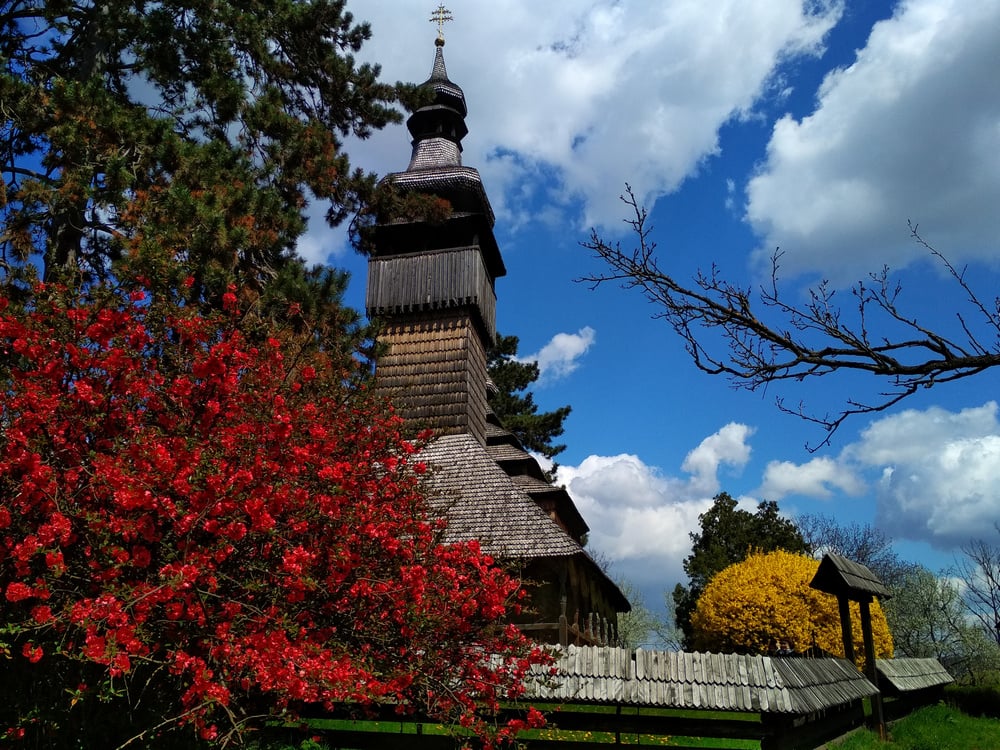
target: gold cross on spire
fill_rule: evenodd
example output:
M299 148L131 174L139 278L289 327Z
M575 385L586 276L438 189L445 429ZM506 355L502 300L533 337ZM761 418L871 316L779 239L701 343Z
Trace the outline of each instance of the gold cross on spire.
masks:
M444 41L443 27L445 22L453 20L453 17L451 13L443 4L439 4L438 8L433 12L429 22L437 23L438 29L438 41L443 44Z

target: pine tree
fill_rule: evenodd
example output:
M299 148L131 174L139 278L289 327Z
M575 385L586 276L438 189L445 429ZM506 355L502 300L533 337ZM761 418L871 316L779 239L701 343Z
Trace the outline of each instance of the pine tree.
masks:
M553 443L564 431L563 422L570 413L571 407L567 405L549 412L539 412L532 393L527 389L539 379L539 369L536 363L519 361L517 357L518 337L497 335L495 346L488 353L488 374L498 390L490 394L489 404L505 428L515 435L525 448L551 459L563 451L567 446Z
M304 210L311 199L325 202L330 223L342 222L373 194L374 178L352 168L341 144L347 134L363 137L400 116L392 106L406 87L380 84L378 66L356 63L353 56L369 36L369 26L356 23L341 0L208 1L12 0L0 8L0 98L4 125L0 131L0 253L8 271L39 265L46 280L69 277L87 281L109 277L125 259L131 272L168 289L192 278L191 294L217 301L234 280L241 288L260 289L293 258L294 245L305 228Z

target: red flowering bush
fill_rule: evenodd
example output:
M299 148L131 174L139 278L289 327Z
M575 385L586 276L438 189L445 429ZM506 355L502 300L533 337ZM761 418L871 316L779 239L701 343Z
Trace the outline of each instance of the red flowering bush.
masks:
M101 736L101 747L115 747L133 738L162 747L178 726L192 726L203 739L223 741L256 722L311 706L388 704L461 724L484 736L511 735L487 721L500 701L518 697L528 665L545 658L504 621L508 606L520 595L519 585L474 544L439 545L442 522L427 516L413 445L402 438L398 419L350 382L350 373L315 349L267 338L255 345L239 332L236 296L226 299L227 315L207 318L182 307L102 291L100 301L83 301L51 288L36 290L31 305L16 312L0 299L0 605L3 613L0 646L11 667L0 689L10 721L0 735L36 737L38 745L55 746L67 737Z

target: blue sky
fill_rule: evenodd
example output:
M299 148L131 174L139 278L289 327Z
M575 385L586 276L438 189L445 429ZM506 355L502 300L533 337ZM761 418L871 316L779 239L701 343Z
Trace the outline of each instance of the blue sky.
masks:
M865 0L720 0L606 1L452 0L445 52L449 75L465 92L469 108L463 162L480 171L497 215L496 231L509 273L497 282L499 329L521 339L521 354L536 357L544 374L535 396L545 409L571 404L560 474L592 528L591 544L641 589L652 607L679 580L698 517L722 489L753 506L760 499L775 499L786 514L824 513L846 523L873 523L895 537L899 554L937 570L950 563L957 546L975 536L998 542L993 525L1000 517L1000 418L994 372L921 393L888 412L849 420L829 446L810 454L804 446L822 441L819 429L775 409L776 395L819 414L837 410L846 397L875 398L881 385L861 377L838 376L749 394L696 370L671 331L639 295L609 286L595 291L573 280L602 268L580 245L592 226L628 245L620 196L627 181L650 211L663 267L682 279L715 262L730 279L745 285L762 282L761 269L774 247L782 247L784 290L798 300L810 283L825 278L842 288L889 263L905 287L901 302L923 322L953 328L962 296L909 236L908 219L955 264L969 264L969 277L989 305L996 295L1000 244L1000 0ZM433 3L384 0L352 7L356 16L371 21L374 36L361 57L381 62L386 80L424 81L430 72L434 50ZM346 247L343 234L314 221L300 248L305 257L352 270L351 304L362 307L366 263ZM401 125L349 146L356 165L381 173L406 169L409 136ZM985 329L984 342L994 346L998 331Z

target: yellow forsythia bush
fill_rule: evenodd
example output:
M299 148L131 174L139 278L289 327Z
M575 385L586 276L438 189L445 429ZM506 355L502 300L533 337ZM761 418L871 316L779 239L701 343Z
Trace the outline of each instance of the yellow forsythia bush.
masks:
M809 587L820 562L807 556L780 551L757 553L719 572L709 583L698 600L692 617L693 645L697 650L768 654L776 643L787 642L794 651L804 651L814 646L840 656L845 655L836 597ZM883 612L877 600L870 605L876 658L891 658L893 651L892 638ZM853 601L850 606L855 655L860 665L863 661L864 651L859 605Z

